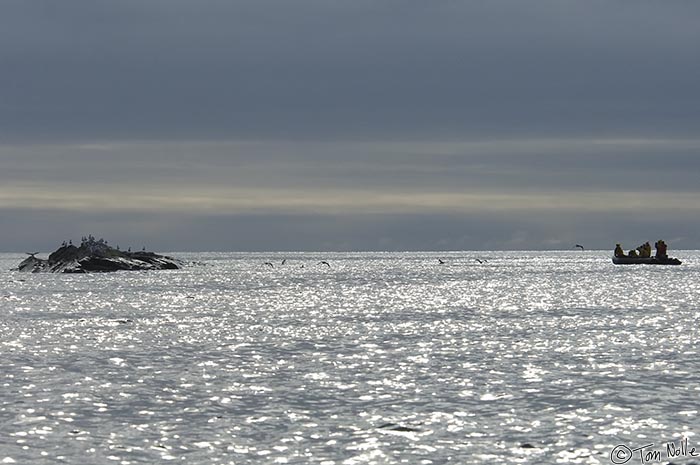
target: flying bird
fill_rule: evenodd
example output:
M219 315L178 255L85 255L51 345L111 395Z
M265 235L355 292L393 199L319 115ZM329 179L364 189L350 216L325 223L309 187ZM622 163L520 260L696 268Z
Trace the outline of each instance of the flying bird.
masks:
M329 267L330 268L331 268L330 264L326 261L320 261L319 264L323 264Z
M576 244L575 246L576 248L580 248L582 251L585 250L583 246L579 244Z
M475 260L481 264L485 263L486 261L487 260L482 260L478 258L475 258Z
M281 265L284 265L286 263L286 259L283 259L281 263Z
M270 267L274 268L274 265L270 262L265 262L264 265L266 265Z
M441 264L441 265L446 263L446 262L439 258L438 259L439 264Z

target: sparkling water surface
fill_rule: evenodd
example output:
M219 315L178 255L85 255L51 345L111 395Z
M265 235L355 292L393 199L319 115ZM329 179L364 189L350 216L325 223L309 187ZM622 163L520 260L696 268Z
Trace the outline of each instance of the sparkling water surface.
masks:
M680 266L613 266L609 251L561 252L339 253L172 253L197 264L182 270L78 275L30 274L7 271L24 258L22 254L0 254L0 463L84 463L293 464L609 463L616 444L634 448L653 443L665 463L667 443L685 440L700 449L698 327L700 316L700 251L672 251L685 262ZM680 456L673 463L697 463ZM637 454L627 463L642 463Z

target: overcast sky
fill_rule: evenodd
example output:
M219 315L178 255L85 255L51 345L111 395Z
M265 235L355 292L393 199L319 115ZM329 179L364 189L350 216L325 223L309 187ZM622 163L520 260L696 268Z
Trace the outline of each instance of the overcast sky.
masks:
M700 1L586 1L250 0L68 0L0 1L0 251L53 250L61 241L90 234L124 245L162 250L395 250L572 249L576 242L594 248L631 247L663 237L671 248L700 248Z

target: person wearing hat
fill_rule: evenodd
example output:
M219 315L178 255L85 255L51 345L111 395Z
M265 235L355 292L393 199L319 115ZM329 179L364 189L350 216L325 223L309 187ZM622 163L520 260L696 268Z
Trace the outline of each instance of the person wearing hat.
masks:
M649 258L651 255L651 247L647 241L646 243L645 243L641 245L636 249L639 254L639 257L644 258Z
M624 257L625 255L625 254L621 246L621 244L617 243L614 252L614 256L617 257Z
M655 245L656 251L656 258L664 259L668 258L667 253L667 246L663 240L658 240Z

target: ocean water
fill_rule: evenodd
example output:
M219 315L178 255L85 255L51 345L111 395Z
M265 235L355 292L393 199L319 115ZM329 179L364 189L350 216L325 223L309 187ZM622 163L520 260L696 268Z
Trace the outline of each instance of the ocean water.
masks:
M215 464L331 464L694 463L691 447L700 447L700 359L698 355L700 308L700 251L671 251L685 262L680 266L613 266L610 251L558 252L171 254L200 264L176 271L75 275L25 274L7 271L24 257L19 254L0 254L0 463L41 464L70 463L113 464L160 463Z

